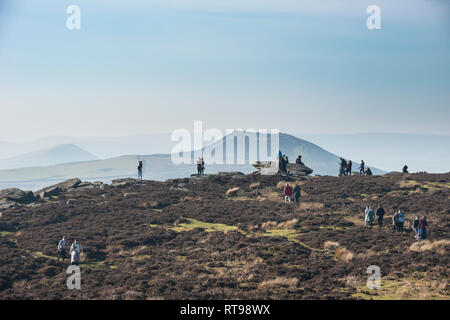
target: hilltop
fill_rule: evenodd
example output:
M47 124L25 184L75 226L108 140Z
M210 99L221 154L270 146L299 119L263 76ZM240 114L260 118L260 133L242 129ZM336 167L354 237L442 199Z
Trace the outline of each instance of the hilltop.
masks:
M111 185L94 185L73 181L58 193L0 210L0 299L343 299L450 299L448 285L450 205L450 174L427 174L337 177L305 177L298 180L302 187L302 202L299 209L283 203L281 187L284 183L281 176L243 175L239 173L222 173L217 175L158 181L117 180ZM70 243L76 236L85 248L82 258L82 287L78 292L66 289L66 265L55 262L57 240L64 234ZM363 210L366 204L383 203L387 213L384 227L370 229L363 225ZM427 214L430 225L429 240L416 242L408 225L414 216ZM367 290L367 268L372 265L380 266L383 284L380 290ZM402 207L408 218L405 234L394 233L391 228L392 213Z

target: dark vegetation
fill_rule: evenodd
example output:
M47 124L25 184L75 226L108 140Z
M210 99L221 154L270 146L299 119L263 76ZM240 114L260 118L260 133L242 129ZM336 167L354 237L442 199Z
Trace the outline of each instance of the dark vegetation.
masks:
M302 203L299 209L283 203L280 176L232 175L217 175L160 182L147 181L101 190L84 190L80 192L68 192L31 204L0 210L0 299L361 299L449 299L448 266L450 191L449 174L389 174L384 176L320 177L305 178L302 182ZM68 290L66 286L68 260L61 264L56 261L56 244L63 234L69 245L76 237L84 247L81 264L82 290ZM403 235L392 231L391 217L401 207L411 222L416 215L427 215L430 225L428 239L417 245L408 221ZM383 229L364 227L363 211L367 203L376 206L381 201L387 212ZM367 268L370 264L381 267L382 287L379 291L366 288ZM240 188L226 196L227 189Z

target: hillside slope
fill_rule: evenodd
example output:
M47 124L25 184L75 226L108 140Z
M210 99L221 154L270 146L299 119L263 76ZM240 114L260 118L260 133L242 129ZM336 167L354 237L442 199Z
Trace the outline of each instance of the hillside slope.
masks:
M232 175L224 176L211 175L203 178L179 179L165 182L145 181L121 187L110 187L103 190L76 190L32 204L3 210L0 219L0 299L308 299L450 299L448 286L450 203L450 174L432 175L428 174L342 177L311 177L302 181L302 202L299 209L284 203L278 176ZM76 237L84 247L81 266L82 290L66 290L67 262L55 262L56 245L62 234L70 243ZM363 209L369 203L373 204L383 202L387 214L383 228L363 226ZM411 219L426 212L430 226L428 241L415 242L410 226ZM382 277L381 290L367 289L367 268L372 265L380 266ZM401 207L408 216L404 233L393 232L390 222L394 211ZM241 189L233 196L225 196L226 191L234 186Z

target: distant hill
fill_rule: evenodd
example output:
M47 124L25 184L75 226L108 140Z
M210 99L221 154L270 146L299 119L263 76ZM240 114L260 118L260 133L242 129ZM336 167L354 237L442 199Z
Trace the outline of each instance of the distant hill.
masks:
M67 163L90 161L100 160L99 158L73 144L62 144L54 147L28 153L5 159L0 159L0 169L13 169L29 167L49 166Z
M71 178L76 177L86 181L97 181L109 182L113 179L123 177L136 177L137 160L142 160L144 164L144 179L163 180L174 178L187 177L196 172L196 164L182 165L175 165L171 160L171 154L157 154L155 155L129 155L94 161L60 164L46 167L33 167L8 170L0 170L0 189L11 187L16 187L33 190ZM297 155L302 154L305 164L314 170L314 174L335 176L338 172L338 156L327 151L314 144L287 134L280 133L280 148L284 154L288 155L290 161L294 162ZM207 165L205 173L216 173L220 171L240 171L244 173L250 173L257 170L250 163L242 165L237 164ZM374 174L384 174L381 170L371 167ZM355 161L355 171L357 166ZM218 146L223 144L217 143Z

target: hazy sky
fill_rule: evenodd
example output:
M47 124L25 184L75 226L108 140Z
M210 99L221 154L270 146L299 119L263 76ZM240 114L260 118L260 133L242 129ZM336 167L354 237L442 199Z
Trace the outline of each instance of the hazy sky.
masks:
M156 0L152 1L124 0L38 0L0 0L0 140L23 141L50 135L65 135L81 137L130 135L141 133L169 132L177 128L192 129L194 120L203 120L206 127L229 128L276 128L286 132L323 133L388 132L450 134L450 1L426 0L341 0L302 1L298 0ZM70 31L66 27L66 8L73 3L81 8L81 30ZM368 30L366 26L366 7L373 3L381 8L381 30Z

